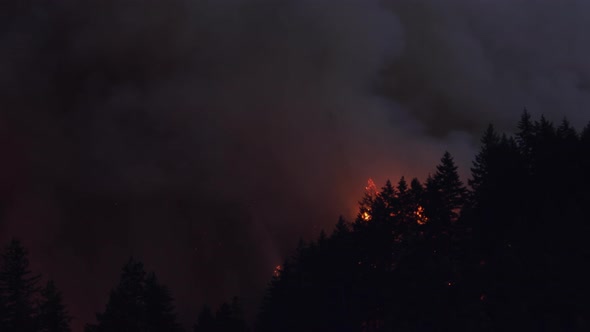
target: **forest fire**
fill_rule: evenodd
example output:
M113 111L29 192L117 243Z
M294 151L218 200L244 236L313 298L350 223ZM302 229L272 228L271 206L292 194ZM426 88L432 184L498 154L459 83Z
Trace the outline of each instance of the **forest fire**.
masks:
M378 195L377 188L372 178L367 179L367 184L365 188L366 196L371 200L375 198ZM360 212L359 216L361 220L367 222L371 221L372 217L371 213L371 209L369 206L365 206Z
M361 219L365 221L365 222L369 222L371 220L371 216L369 212L367 211L365 211L361 213Z
M427 223L428 222L428 218L424 213L424 209L422 206L418 206L416 212L415 210L414 214L416 218L416 222L420 225L423 225Z
M365 222L369 222L373 219L372 210L372 203L374 199L379 197L379 193L375 184L372 178L367 179L367 184L365 188L365 198L360 209L358 217L361 220ZM413 218L418 225L424 225L430 220L426 215L424 207L420 205L418 205L413 213ZM390 212L389 216L393 218L397 215L395 212Z

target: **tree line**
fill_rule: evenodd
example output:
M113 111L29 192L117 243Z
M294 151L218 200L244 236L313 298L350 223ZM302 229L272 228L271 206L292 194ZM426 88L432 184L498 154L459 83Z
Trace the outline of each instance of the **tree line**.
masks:
M214 310L206 305L197 316L193 332L356 331L501 331L505 330L582 331L590 329L588 298L590 274L585 266L590 256L590 221L587 210L590 203L590 124L579 133L565 119L557 126L543 117L534 121L526 110L520 118L515 136L500 134L490 125L482 136L480 152L475 156L467 185L461 181L453 157L447 151L433 171L423 182L415 178L408 181L403 177L395 183L388 181L378 190L368 190L359 203L359 212L355 220L349 221L340 218L330 235L322 231L314 242L301 242L291 257L287 258L269 283L255 323L251 327L245 323L237 297ZM0 272L0 331L68 331L68 314L53 283L38 288L39 277L28 270L25 250L16 240L5 249ZM131 259L123 268L119 284L112 290L104 312L97 314L96 323L87 325L86 331L182 331L177 322L171 293L151 273L146 273L141 262Z

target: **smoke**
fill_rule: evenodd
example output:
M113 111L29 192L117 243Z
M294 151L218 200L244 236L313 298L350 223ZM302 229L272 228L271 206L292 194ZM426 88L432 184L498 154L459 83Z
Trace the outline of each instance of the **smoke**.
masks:
M80 326L105 304L107 291L116 281L119 267L132 254L142 259L171 286L185 323L195 319L198 304L217 302L238 293L254 308L262 286L301 236L308 239L335 222L339 214L351 216L368 176L379 182L403 175L425 177L445 150L454 154L465 174L482 128L490 121L509 131L523 107L557 121L565 114L576 124L587 120L590 84L588 4L584 1L350 0L285 0L59 1L3 1L0 17L0 87L0 147L4 157L0 167L1 239L19 235L29 246L36 265L61 285Z
M454 129L475 133L482 128L483 123L492 121L505 130L511 130L517 114L525 107L535 115L544 114L551 119L558 121L565 115L574 123L583 124L588 120L590 65L586 59L590 51L590 38L585 32L589 27L587 16L590 12L590 5L587 1L569 0L556 2L547 0L487 1L454 0L450 1L421 0L417 1L386 1L400 20L408 36L403 55L393 61L389 69L385 84L388 95L404 104L421 121L427 124L429 133L441 137Z

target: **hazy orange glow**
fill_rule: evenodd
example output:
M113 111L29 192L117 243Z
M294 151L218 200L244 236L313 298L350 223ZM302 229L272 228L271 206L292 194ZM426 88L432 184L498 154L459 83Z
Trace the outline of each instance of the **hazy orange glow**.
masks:
M367 187L366 185L365 190L369 195L373 196L377 194L377 188L372 178L369 178L367 182Z
M426 217L424 213L424 209L422 206L418 206L417 210L414 212L415 218L416 216L416 221L419 225L423 225L427 223L428 221L428 217Z
M377 188L372 178L367 179L367 185L365 189L367 195L373 198L377 195ZM360 217L363 221L368 222L372 219L370 207L364 207L364 211L360 212Z

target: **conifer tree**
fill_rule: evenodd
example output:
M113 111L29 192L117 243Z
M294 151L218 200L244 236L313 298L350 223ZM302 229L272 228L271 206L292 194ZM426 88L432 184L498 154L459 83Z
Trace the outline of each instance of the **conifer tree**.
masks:
M489 173L490 163L490 159L494 151L500 143L500 137L496 132L492 124L490 124L481 139L481 145L480 152L476 155L471 169L472 175L472 179L469 179L468 183L471 187L476 194L484 184L484 179L486 179Z
M347 223L343 217L344 216L340 216L333 232L331 237L334 238L342 237L350 231L348 223Z
M567 118L564 118L561 123L559 127L557 128L556 133L557 137L569 143L572 143L578 139L578 135L575 129L571 125Z
M430 197L430 204L434 211L431 211L431 215L436 215L444 224L458 219L458 211L463 206L466 194L466 190L458 175L457 168L452 157L449 152L445 152L435 174L427 180L427 187Z
M177 323L171 296L166 288L157 282L156 276L152 272L147 277L142 263L132 258L123 268L119 284L112 291L104 312L97 315L98 324L87 326L86 331L101 332L153 332L176 331L180 329Z
M406 197L404 196L408 194L409 188L404 176L402 176L398 182L397 187L396 187L398 195L398 199L402 200L402 197ZM403 204L401 201L400 204Z
M145 315L149 332L174 332L182 330L177 322L173 300L168 289L163 285L158 282L155 273L151 272L147 276L145 283L144 295L145 307Z
M371 208L371 215L374 220L372 221L379 221L384 222L390 219L395 211L396 201L396 192L394 188L389 180L387 180L386 184L382 187L381 191L377 194L373 201Z
M121 276L118 286L112 290L107 304L104 313L97 314L97 323L96 331L101 332L143 332L146 328L145 320L146 321L143 298L145 278L145 272L142 263L131 258L124 267Z
M70 332L71 330L69 325L71 318L68 313L65 306L62 301L62 296L55 286L54 282L50 280L42 290L41 293L42 298L38 310L38 332Z
M34 297L39 291L37 284L40 277L32 273L29 268L28 254L26 250L18 240L13 239L5 249L1 256L0 267L0 303L2 307L0 310L0 331L5 332L31 332L35 330L36 309L34 305Z
M525 156L529 156L532 152L533 144L533 140L535 131L535 127L531 119L531 116L525 108L517 125L518 131L516 135L516 141L519 147Z
M420 205L423 203L424 195L424 191L425 193L424 187L421 183L417 178L413 178L410 184L409 198L411 202L411 204L416 205Z

